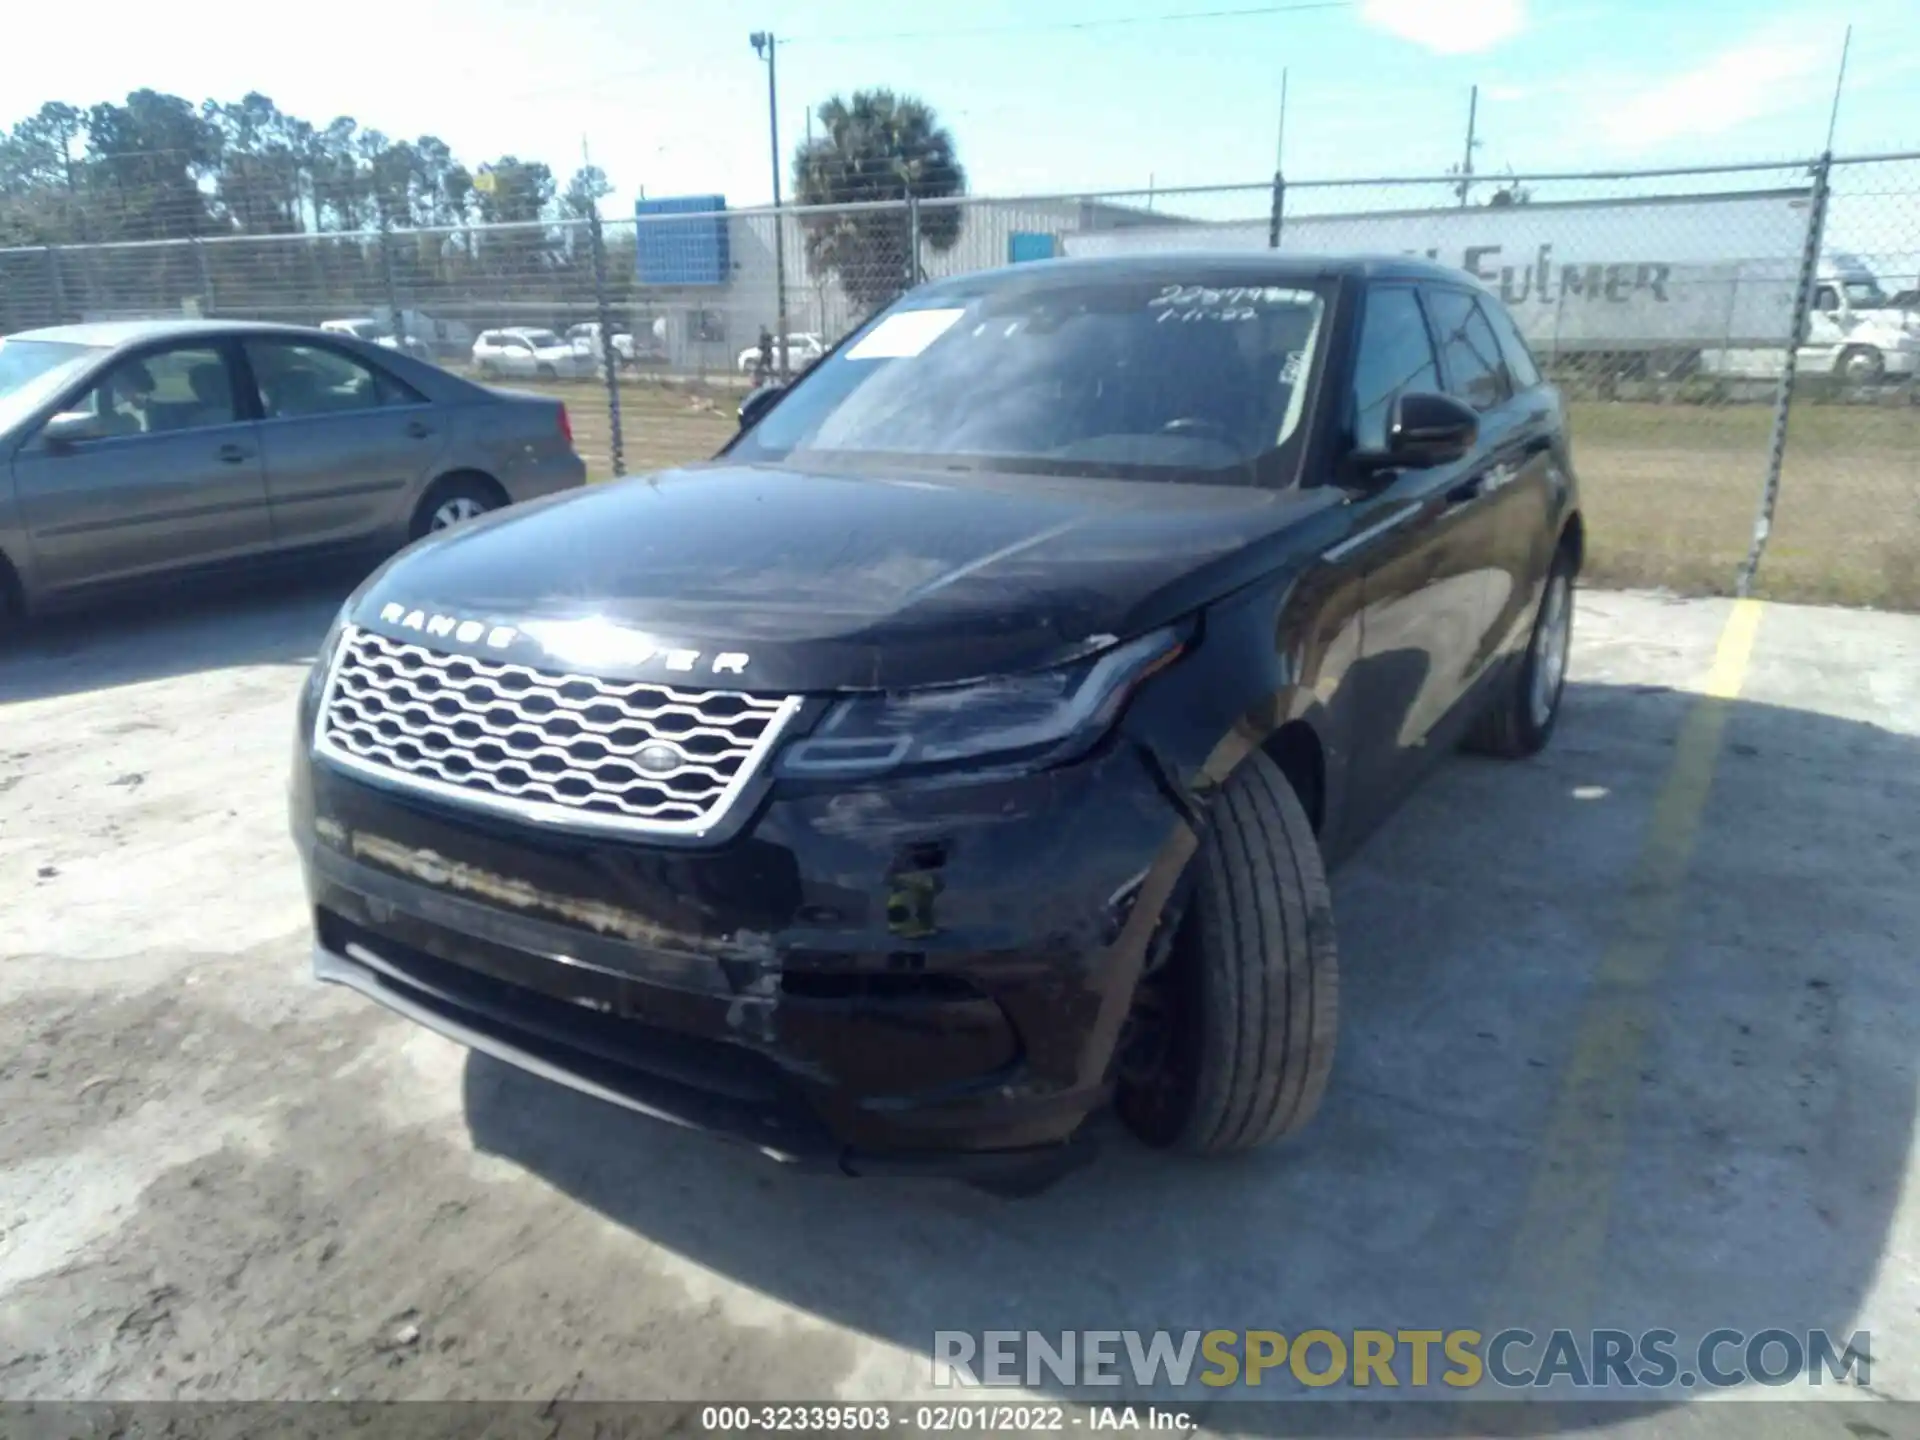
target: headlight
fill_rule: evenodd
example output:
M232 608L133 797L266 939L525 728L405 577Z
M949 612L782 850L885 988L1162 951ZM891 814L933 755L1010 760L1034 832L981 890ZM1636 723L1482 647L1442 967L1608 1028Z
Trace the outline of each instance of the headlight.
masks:
M964 685L849 698L836 703L812 735L786 748L777 772L795 778L855 778L987 758L1022 764L1058 763L1084 752L1104 735L1135 688L1150 675L1175 660L1185 647L1182 632L1169 628L1108 649L1064 669L987 680Z

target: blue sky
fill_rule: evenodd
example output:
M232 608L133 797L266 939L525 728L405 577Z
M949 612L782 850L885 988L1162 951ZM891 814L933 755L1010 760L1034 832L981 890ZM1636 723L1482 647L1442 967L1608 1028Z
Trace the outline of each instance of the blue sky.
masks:
M259 90L317 123L344 112L395 137L437 133L469 162L508 151L548 161L562 178L578 163L583 136L620 189L611 205L624 209L641 186L651 195L720 191L736 206L769 198L765 74L746 38L756 28L779 33L782 148L802 135L809 105L837 91L883 83L930 100L953 131L976 192L1004 193L1256 181L1272 171L1281 67L1290 71L1286 166L1290 177L1437 173L1460 156L1469 85L1481 85L1481 169L1622 166L1811 154L1821 146L1843 27L1856 27L1837 145L1842 152L1920 147L1920 0L1366 0L1315 11L1076 29L1041 28L1100 18L1249 7L1262 0L724 0L669 4L646 0L333 0L320 12L262 21L258 0L199 0L187 24L113 23L116 1L91 7L83 39L65 8L34 4L8 17L9 49L33 64L13 67L0 112L8 121L53 97L86 104L145 84L197 98ZM916 32L1005 26L998 34L935 36Z

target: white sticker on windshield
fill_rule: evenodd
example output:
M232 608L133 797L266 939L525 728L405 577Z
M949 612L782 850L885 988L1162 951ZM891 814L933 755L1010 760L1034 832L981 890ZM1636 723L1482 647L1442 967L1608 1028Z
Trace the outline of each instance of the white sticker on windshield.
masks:
M919 354L963 316L964 309L953 308L904 311L888 316L846 352L846 359L853 360L912 357Z

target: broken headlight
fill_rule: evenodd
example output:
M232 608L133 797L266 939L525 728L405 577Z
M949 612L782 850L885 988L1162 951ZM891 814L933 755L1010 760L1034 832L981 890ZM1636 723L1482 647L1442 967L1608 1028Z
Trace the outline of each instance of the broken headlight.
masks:
M791 778L859 778L982 760L1023 765L1057 764L1086 752L1107 732L1136 686L1182 653L1185 636L1177 629L1164 629L1096 653L1062 669L981 680L961 685L849 697L836 702L813 733L786 748L777 772Z

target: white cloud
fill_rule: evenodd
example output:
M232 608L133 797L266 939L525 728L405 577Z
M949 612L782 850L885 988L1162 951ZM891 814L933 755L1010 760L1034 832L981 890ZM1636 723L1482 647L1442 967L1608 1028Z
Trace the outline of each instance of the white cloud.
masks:
M1363 23L1440 54L1467 54L1491 49L1518 34L1525 26L1527 0L1362 0L1359 11Z
M1825 33L1826 27L1776 27L1722 51L1693 68L1630 94L1600 116L1605 135L1617 145L1629 149L1648 149L1675 139L1722 135L1756 119L1798 108L1829 81L1838 57L1837 37Z

